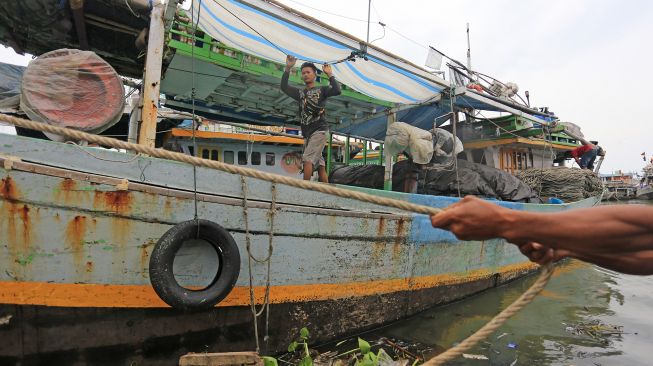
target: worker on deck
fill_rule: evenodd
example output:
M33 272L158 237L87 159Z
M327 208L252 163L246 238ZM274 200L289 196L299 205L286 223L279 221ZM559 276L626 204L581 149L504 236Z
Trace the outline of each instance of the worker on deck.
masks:
M586 169L593 170L595 160L601 149L598 145L598 141L590 141L590 142L572 150L571 149L570 156L574 159L581 169Z
M302 133L304 140L304 150L302 160L303 164L304 180L310 180L316 165L318 165L318 176L320 182L329 182L325 167L325 162L322 156L322 152L326 143L329 130L325 115L326 98L339 95L341 91L340 85L332 74L332 67L327 64L323 65L322 69L329 79L329 86L316 86L317 68L313 63L307 62L301 65L301 77L306 86L303 90L288 85L289 72L298 60L289 54L286 59L286 68L281 80L281 90L290 97L299 102L299 114Z

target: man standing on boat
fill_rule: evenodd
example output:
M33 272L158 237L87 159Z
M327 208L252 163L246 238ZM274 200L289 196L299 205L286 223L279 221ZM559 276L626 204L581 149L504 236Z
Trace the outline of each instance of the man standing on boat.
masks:
M287 55L285 71L281 80L281 90L290 97L299 102L299 114L302 133L304 140L304 150L302 159L304 175L304 180L310 180L316 165L318 165L319 182L329 182L325 167L325 162L322 156L322 152L326 143L329 130L325 115L326 98L339 95L341 91L340 85L332 74L331 65L325 64L322 69L329 79L329 86L316 86L317 68L313 63L308 62L301 64L301 77L306 86L303 90L288 85L289 73L297 60L294 56Z

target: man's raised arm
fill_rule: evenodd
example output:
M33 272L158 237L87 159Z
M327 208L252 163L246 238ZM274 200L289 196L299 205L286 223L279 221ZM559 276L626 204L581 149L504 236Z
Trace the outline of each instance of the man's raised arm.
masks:
M328 77L329 82L329 86L325 94L327 97L336 96L341 94L341 87L338 81L333 77L331 65L327 64L326 64L324 65L323 66L323 71Z
M288 55L287 54L285 70L283 75L281 81L280 87L283 92L290 97L296 100L299 100L299 89L289 86L288 82L289 78L289 73L292 68L295 64L297 60L294 56Z

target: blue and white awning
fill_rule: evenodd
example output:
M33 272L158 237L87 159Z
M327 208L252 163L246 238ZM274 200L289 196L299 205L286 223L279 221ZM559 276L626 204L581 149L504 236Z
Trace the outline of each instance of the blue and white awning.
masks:
M317 64L330 63L347 58L354 51L358 51L360 47L359 41L292 13L271 2L260 0L194 0L191 14L202 30L226 45L261 58L284 64L287 53L299 59L298 65L304 61L311 61ZM355 62L346 61L333 65L334 74L339 81L355 90L372 97L387 101L405 104L418 103L428 100L448 86L448 82L418 67L376 48L367 49L367 60L358 57Z

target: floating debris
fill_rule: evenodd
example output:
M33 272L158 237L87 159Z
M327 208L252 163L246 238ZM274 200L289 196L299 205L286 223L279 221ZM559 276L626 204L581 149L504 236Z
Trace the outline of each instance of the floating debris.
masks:
M463 353L462 356L463 358L468 359L485 360L489 360L489 358L483 355L473 354L467 354Z
M605 324L598 320L594 320L588 323L568 324L563 323L565 326L565 331L577 335L586 335L594 339L606 341L608 337L615 335L621 335L625 334L622 326L617 326Z
M9 324L10 321L13 316L14 315L5 315L7 316L0 317L0 326Z
M441 350L435 350L429 345L392 338L380 337L368 342L354 337L340 341L332 348L321 348L319 353L311 348L311 356L315 355L313 358L315 366L359 366L366 363L366 357L374 359L376 364L380 366L407 366L419 364L441 352ZM278 361L282 364L298 365L302 355L298 352L290 352L279 357Z

